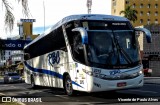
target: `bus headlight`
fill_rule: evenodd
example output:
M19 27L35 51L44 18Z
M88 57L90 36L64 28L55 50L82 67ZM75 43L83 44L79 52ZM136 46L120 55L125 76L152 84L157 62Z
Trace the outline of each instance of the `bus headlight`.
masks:
M140 69L139 74L143 74L142 69L141 71Z
M9 80L12 80L12 77L9 77Z

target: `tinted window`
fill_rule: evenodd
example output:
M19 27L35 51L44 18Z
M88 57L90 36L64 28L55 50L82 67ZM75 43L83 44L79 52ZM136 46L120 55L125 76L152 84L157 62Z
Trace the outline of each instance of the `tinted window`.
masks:
M59 29L54 30L46 36L39 40L35 43L32 44L32 45L25 49L25 53L29 53L30 57L31 58L39 56L50 52L56 50L62 50L66 51L66 46L63 33L62 28L62 27L57 28Z
M132 27L129 22L125 21L97 21L93 20L95 21L82 21L82 26L90 30L133 30Z
M19 76L19 74L17 73L8 73L8 76Z

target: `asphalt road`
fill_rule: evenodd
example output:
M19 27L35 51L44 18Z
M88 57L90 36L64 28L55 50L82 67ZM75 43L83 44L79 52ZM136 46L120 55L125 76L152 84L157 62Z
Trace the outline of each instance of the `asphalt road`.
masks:
M72 97L68 97L64 92L63 89L48 88L44 87L40 87L37 89L32 89L30 85L24 83L10 84L6 84L0 83L0 93L6 94L5 95L5 96L9 96L17 98L37 98L41 99L42 103L24 103L27 105L71 105L99 105L104 104L102 105L109 104L115 104L122 105L126 104L135 105L135 103L136 101L136 104L147 105L152 105L150 104L157 105L155 104L159 105L160 103L160 84L158 84L158 81L160 81L160 79L154 79L145 79L145 83L143 87L139 89L134 89L124 90L113 92L109 92L89 93L78 93L77 96ZM157 84L154 83L156 82Z

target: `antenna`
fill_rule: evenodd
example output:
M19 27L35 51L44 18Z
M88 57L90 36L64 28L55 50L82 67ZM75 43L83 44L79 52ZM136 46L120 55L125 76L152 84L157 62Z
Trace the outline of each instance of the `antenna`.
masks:
M92 0L87 0L87 2L88 14L91 14L91 12Z
M43 4L44 14L44 33L45 31L45 5L44 0L43 0Z

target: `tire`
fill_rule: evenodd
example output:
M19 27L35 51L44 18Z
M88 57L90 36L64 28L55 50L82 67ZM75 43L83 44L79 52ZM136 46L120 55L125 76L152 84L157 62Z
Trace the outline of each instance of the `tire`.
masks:
M4 82L5 85L7 83L5 79Z
M38 87L35 85L35 83L34 78L32 74L31 79L31 87L34 89Z
M8 84L10 82L8 80L4 80L4 84Z
M75 92L72 87L72 81L69 75L68 74L65 78L64 83L64 87L65 91L68 96L74 96L75 94Z

